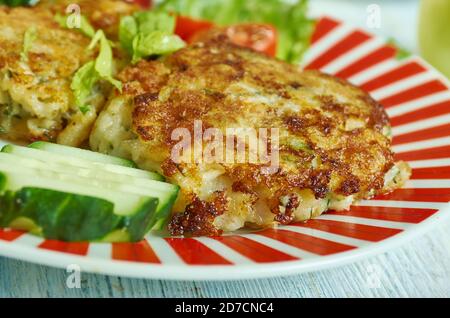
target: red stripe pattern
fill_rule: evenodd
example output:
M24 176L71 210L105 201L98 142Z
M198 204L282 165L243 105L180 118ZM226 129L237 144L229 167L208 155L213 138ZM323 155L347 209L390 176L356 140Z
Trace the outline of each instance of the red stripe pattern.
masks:
M8 229L4 229L0 228L0 240L11 242L17 239L23 235L24 233L25 232L13 230Z
M335 215L343 215L348 216L365 218L388 221L418 224L425 220L437 212L437 210L419 209L410 208L376 207L352 206L350 211L334 211L328 212L328 214Z
M391 118L391 125L395 127L396 126L403 125L415 121L419 119L421 120L447 114L450 109L450 98L449 100L419 109L415 111L409 112L402 115Z
M423 202L431 202L444 203L450 201L450 189L445 188L441 188L431 189L423 188L425 189L399 189L390 194L378 196L374 199L381 200L408 201Z
M299 259L290 255L284 253L275 249L252 240L245 237L239 236L226 236L222 237L218 237L214 238L216 240L246 257L258 263L266 263L286 261L299 260Z
M418 130L410 133L394 136L393 141L393 145L415 142L419 141L432 139L444 137L448 136L450 129L450 123L448 124L442 125L426 129Z
M354 75L363 71L369 68L387 60L394 58L397 50L391 46L384 46L370 53L351 64L346 67L334 75L342 78L347 79Z
M53 240L45 240L44 242L39 245L39 248L58 252L65 253L74 254L84 256L87 254L89 243L71 243Z
M273 230L274 229L269 229L259 233L259 234L284 243L315 254L320 255L329 255L354 249L355 247L311 236L281 229Z
M443 158L450 158L450 145L447 146L434 147L408 151L395 154L395 159L398 160L410 161L417 160L429 160Z
M426 96L436 93L444 91L448 89L445 84L438 80L433 80L423 84L421 84L381 100L380 102L383 106L387 108L420 98Z
M138 243L112 243L112 257L114 260L127 261L137 262L144 263L152 263L156 264L161 263L158 257L153 250L147 241L142 241Z
M369 35L361 31L355 31L347 36L347 37L314 60L308 65L304 69L319 69L357 46L370 39Z
M450 179L450 166L446 166L444 167L439 167L419 168L413 169L412 179Z
M341 222L337 221L325 220L309 220L304 223L298 223L294 225L297 226L319 230L349 237L373 242L378 242L384 240L402 232L402 230L398 229L394 229L358 224Z
M369 92L373 91L380 88L412 76L426 71L426 68L416 62L411 62L394 69L371 80L366 83L361 85L361 88Z
M337 27L340 23L332 19L328 18L322 18L316 25L315 31L314 31L311 39L311 43L313 44L320 40L322 38L332 30Z
M165 239L174 250L187 264L194 265L231 265L232 263L226 259L203 244L196 240L191 238L170 238Z

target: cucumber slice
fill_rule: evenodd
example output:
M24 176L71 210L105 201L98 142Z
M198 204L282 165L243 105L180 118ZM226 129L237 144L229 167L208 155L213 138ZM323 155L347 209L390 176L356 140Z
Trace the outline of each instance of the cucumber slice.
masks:
M110 156L95 152L87 150L66 146L42 141L38 141L31 144L27 147L43 150L48 152L86 160L106 164L112 164L127 167L133 168L137 168L136 164L132 161L116 157Z
M146 178L138 177L132 177L99 169L94 170L82 167L68 165L57 162L53 162L52 160L45 162L30 158L26 158L9 153L0 152L0 163L22 166L28 168L34 168L42 170L46 170L85 178L89 178L93 182L100 180L108 181L141 187L145 188L149 190L174 192L178 190L178 186L163 182Z
M114 183L105 184L104 188L87 183L85 179L68 175L59 175L50 171L34 169L30 169L23 167L16 166L12 167L0 161L0 175L2 175L4 187L3 191L18 191L25 187L29 187L40 188L99 198L112 202L114 205L114 213L120 215L131 215L137 210L148 197L144 195L130 192Z
M60 164L55 164L51 162L45 163L32 159L24 158L5 153L0 153L0 171L8 171L28 173L34 176L36 175L55 180L65 181L67 183L75 183L81 185L87 184L100 189L105 189L118 190L144 196L156 197L159 201L154 217L154 222L149 225L148 232L153 226L153 225L162 219L166 220L170 213L179 191L179 187L171 184L142 178L132 178L118 174L113 174L99 170L91 170L83 168L68 166L64 166ZM57 187L53 190L59 190Z
M149 172L133 168L104 163L96 162L60 154L52 153L38 149L31 148L12 145L7 145L2 148L1 152L8 153L27 158L32 158L46 163L51 162L69 166L80 167L93 170L102 170L106 172L125 175L131 177L145 178L148 179L161 181L165 180L162 176L156 173Z
M114 237L108 234L118 232L128 233L126 238L132 241L139 241L144 237L150 224L154 222L154 216L159 199L124 192L100 189L87 185L80 186L74 183L66 183L59 180L44 177L38 172L33 178L29 178L29 170L23 173L14 171L0 172L0 178L3 182L3 189L0 193L0 226L30 230L49 239L69 241L94 241L108 239L113 241ZM67 192L63 192L54 188L69 190ZM86 195L89 191L97 197Z

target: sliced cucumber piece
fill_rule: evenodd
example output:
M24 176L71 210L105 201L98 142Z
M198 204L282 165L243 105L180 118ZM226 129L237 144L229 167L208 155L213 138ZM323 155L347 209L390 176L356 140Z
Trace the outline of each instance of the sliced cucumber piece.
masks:
M56 173L43 170L33 169L18 166L10 167L0 161L0 175L3 175L4 181L4 191L18 191L25 187L29 187L40 188L93 197L104 199L114 204L114 213L120 215L127 215L134 214L137 209L147 200L148 196L129 192L113 183L105 184L105 187L100 187L87 183L86 179L65 175L60 176Z
M166 220L170 213L179 191L179 187L171 184L142 178L132 178L118 174L113 174L99 170L91 170L83 168L63 165L50 162L46 164L40 161L32 159L24 158L5 153L0 153L0 171L9 171L27 173L34 176L40 176L62 181L66 183L75 183L80 185L87 184L91 187L102 189L109 189L132 193L143 196L149 196L157 198L159 202L156 209L153 222L148 226L150 231L154 224L162 219ZM65 192L71 192L73 191L62 190ZM56 191L60 188L52 188Z
M51 153L38 149L31 148L12 145L7 145L2 148L1 152L8 153L27 158L35 159L47 163L51 162L69 166L79 167L94 170L102 170L106 172L123 175L131 177L139 177L154 180L163 181L164 178L160 174L145 171L133 168L92 161L55 153Z
M114 237L108 234L120 231L126 233L129 241L140 241L147 232L148 228L153 221L159 199L124 192L101 189L87 185L68 183L44 177L38 173L30 179L29 170L22 174L15 171L0 172L1 179L6 181L0 194L0 226L29 230L50 239L69 241L94 241L108 239L113 241ZM55 188L69 190L64 192ZM89 192L96 196L85 195Z
M145 188L149 190L164 191L172 192L178 190L178 186L163 182L151 179L139 177L132 177L99 169L95 170L77 166L68 165L57 162L53 162L52 160L45 162L30 158L21 157L11 153L6 153L0 152L0 163L22 166L28 168L34 168L42 170L47 170L64 174L76 176L85 178L89 178L93 182L101 180L108 181Z
M43 150L48 152L86 160L101 163L108 164L112 164L126 167L135 168L138 166L132 161L95 152L87 150L66 146L42 141L38 141L31 144L27 147Z

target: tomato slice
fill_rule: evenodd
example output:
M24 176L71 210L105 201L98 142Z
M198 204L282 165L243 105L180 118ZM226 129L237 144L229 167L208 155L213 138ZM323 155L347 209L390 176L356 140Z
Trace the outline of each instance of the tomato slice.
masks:
M233 43L242 46L251 48L257 51L265 53L270 56L275 56L277 48L277 39L278 37L276 29L272 26L267 24L248 23L244 24L240 24L232 26L226 28L226 33Z
M177 16L176 26L175 33L176 34L185 41L189 42L190 39L194 37L194 35L200 32L208 30L215 26L212 22L202 20L198 20L183 16Z

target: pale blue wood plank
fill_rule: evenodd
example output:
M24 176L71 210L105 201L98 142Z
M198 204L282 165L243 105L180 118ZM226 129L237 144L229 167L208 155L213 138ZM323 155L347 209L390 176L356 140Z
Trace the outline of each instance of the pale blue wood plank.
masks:
M233 282L177 282L110 277L90 274L82 274L82 289L68 289L65 284L66 278L65 271L8 259L0 257L0 297L248 297L252 298L261 297L450 297L450 225L450 221L433 230L430 234L418 238L402 247L381 255L349 265L334 269L294 276L270 279ZM377 266L381 271L379 286L374 287L370 285L370 270Z

